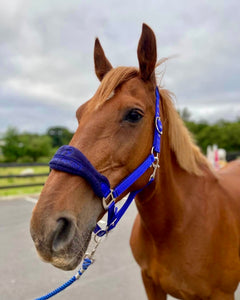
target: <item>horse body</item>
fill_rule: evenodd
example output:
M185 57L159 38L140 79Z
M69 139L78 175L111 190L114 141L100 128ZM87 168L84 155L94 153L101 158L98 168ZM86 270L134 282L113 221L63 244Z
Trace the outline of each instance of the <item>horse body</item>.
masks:
M157 170L155 180L148 184L153 169L151 168L134 183L125 193L144 188L136 199L138 213L132 231L130 244L135 258L141 268L143 280L149 300L164 300L167 294L187 300L197 299L226 300L234 299L234 294L240 279L239 247L240 243L240 187L238 183L240 175L240 162L233 163L219 172L213 171L205 158L194 144L185 126L174 108L168 91L160 89L161 98L160 111L164 130L161 141L160 166ZM94 167L109 179L112 188L139 166L150 153L153 142L155 95L156 80L154 71L156 63L156 42L154 34L148 26L144 25L138 48L139 69L122 67L112 69L97 38L94 51L95 71L101 83L95 95L77 111L78 126L70 145L78 149L89 159ZM38 202L34 209L31 222L31 234L41 258L64 270L73 269L78 265L88 245L93 230L97 222L105 213L100 200L94 193L87 181L80 177L59 171L53 170L48 178Z
M213 174L208 170L204 170L204 176L197 178L175 167L172 178L165 178L167 173L172 171L165 172L162 167L155 190L156 194L149 198L145 198L146 194L140 194L136 201L139 214L136 218L131 237L131 245L134 256L141 268L144 282L149 299L166 299L166 293L181 299L232 299L240 278L239 250L240 202L238 197L233 198L226 188L222 184L222 174ZM238 163L238 169L235 179L240 176L240 168ZM181 193L172 194L172 188L176 191L180 189ZM168 168L174 164L167 164ZM185 184L185 191L181 190Z
M228 192L228 198L232 199L232 201L236 202L236 205L239 205L240 185L237 183L239 183L240 169L240 160L236 160L229 163L223 168L219 170L218 175L219 181L221 185L226 191L227 194Z

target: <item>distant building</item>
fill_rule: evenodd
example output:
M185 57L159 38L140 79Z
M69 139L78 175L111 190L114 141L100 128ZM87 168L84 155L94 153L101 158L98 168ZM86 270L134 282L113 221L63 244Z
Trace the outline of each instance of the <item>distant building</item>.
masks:
M207 148L207 157L210 162L216 170L217 170L225 166L227 162L226 159L227 154L225 149L219 149L217 145L210 146L210 144Z

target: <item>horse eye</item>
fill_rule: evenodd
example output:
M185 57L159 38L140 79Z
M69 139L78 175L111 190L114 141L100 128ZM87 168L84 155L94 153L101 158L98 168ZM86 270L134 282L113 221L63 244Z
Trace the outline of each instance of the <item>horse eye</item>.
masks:
M141 120L143 116L143 112L141 110L137 109L132 109L125 115L124 120L125 121L127 121L132 123L136 123Z

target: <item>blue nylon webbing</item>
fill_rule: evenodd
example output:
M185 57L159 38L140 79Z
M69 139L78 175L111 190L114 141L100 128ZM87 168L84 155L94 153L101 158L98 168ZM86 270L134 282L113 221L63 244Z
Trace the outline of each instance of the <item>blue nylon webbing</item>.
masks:
M155 108L155 124L154 135L153 146L154 150L156 153L160 153L161 141L161 133L159 132L162 132L162 125L160 117L160 96L158 88L156 86L155 93L156 97Z
M97 224L94 230L94 233L101 237L114 228L120 220L130 205L137 194L141 190L136 190L138 191L131 192L129 195L127 199L120 209L118 210L116 206L115 207L115 202L113 202L109 205L108 210L107 226L106 229L103 229Z
M152 154L151 153L137 169L136 169L127 177L118 185L114 188L113 192L112 192L115 198L119 197L122 193L126 191L137 179L141 177L152 164L154 161L154 155Z
M107 225L108 231L112 230L117 224L120 220L130 205L137 194L140 190L136 190L138 191L131 192L122 207L118 210L117 209L114 202L111 202L113 203L109 206L112 206L111 209L113 213L108 215Z

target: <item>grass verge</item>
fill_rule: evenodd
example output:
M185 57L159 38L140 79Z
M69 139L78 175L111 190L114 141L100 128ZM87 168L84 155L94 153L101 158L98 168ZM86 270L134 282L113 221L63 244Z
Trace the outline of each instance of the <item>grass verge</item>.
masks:
M26 184L34 184L43 183L47 180L47 176L41 176L39 177L23 177L13 178L15 177L7 178L0 178L0 197L3 196L17 195L30 194L40 193L44 185L40 186L23 187L13 188L9 187L8 189L1 189L1 187L6 186L10 186ZM31 167L12 167L0 168L0 174L1 176L8 175L20 175L23 171L28 172L32 174L39 174L48 173L49 171L49 167L47 166L33 166Z

